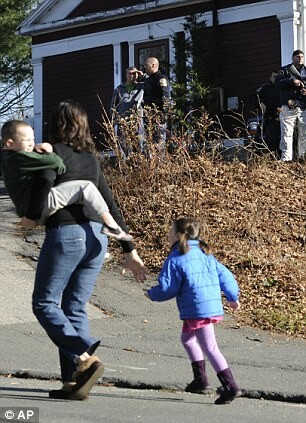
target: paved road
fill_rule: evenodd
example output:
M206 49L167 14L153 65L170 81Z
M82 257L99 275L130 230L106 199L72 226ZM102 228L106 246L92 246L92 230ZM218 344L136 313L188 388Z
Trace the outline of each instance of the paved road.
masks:
M214 422L224 421L221 416L227 415L227 421L235 421L251 412L245 422L253 422L266 414L262 421L297 422L305 414L306 394L305 378L306 360L306 341L274 335L247 327L237 328L234 318L228 318L216 328L220 347L231 366L243 390L243 398L236 400L232 405L220 408L212 405L215 398L206 398L181 392L191 379L190 364L180 343L180 323L174 301L161 304L153 303L144 298L141 286L129 278L122 279L118 268L106 267L99 276L89 310L93 335L101 337L102 343L97 352L105 364L105 373L101 382L104 386L96 387L94 393L87 402L82 403L54 401L49 400L47 394L51 383L60 387L57 351L36 321L31 310L31 295L37 258L43 237L43 231L23 232L20 228L11 203L4 191L0 181L0 294L1 298L0 319L1 355L0 375L11 376L0 378L1 406L37 404L45 409L46 417L43 421L53 422L61 416L63 421L82 421L83 412L93 417L91 421L119 422L152 421L157 415L160 422L185 421L188 415L192 416L191 421L196 422L205 416L214 415ZM212 369L209 365L208 372L212 386L218 387L219 383ZM99 413L104 420L94 420Z
M1 394L1 405L0 414L10 410L16 412L39 409L39 423L56 423L60 422L71 423L97 422L110 423L184 423L188 422L197 423L209 422L218 423L236 423L240 421L246 423L305 423L306 405L272 401L253 400L245 398L241 398L226 406L217 406L213 404L214 398L177 392L168 392L152 390L123 389L111 387L95 387L89 400L80 402L70 401L56 401L46 399L47 391L54 388L54 382L39 381L26 379L8 379L0 378Z

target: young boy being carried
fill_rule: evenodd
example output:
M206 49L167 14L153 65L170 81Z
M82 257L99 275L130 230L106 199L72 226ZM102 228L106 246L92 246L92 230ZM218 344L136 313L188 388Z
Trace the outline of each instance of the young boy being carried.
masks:
M22 218L26 215L34 179L38 173L49 169L53 169L59 174L65 173L66 169L62 159L54 153L51 144L48 143L34 144L34 132L31 126L25 122L20 120L10 120L4 124L1 130L2 146L1 168L5 186L16 208L17 215ZM99 190L91 181L83 180L75 180L62 183L52 187L49 193L45 204L38 221L40 225L44 224L47 218L63 207L76 203L84 205L84 214L91 220L102 222L103 226L101 232L106 235L121 241L131 241L133 237L121 229L110 213L107 205Z

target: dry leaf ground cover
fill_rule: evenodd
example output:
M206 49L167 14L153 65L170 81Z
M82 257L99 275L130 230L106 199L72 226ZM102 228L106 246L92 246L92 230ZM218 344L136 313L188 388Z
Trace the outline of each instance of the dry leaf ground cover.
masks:
M148 160L140 155L120 166L109 166L104 161L102 166L110 185L134 237L138 252L150 270L157 273L169 251L167 237L173 218L184 215L197 217L202 225L202 238L209 243L215 256L232 270L240 284L242 309L237 315L238 323L250 325L272 331L306 338L305 323L306 245L306 208L305 187L306 163L280 163L272 160L258 159L246 164L237 162L229 163L209 160L204 157L191 158L185 153L174 155L165 155L161 161L154 158ZM111 249L116 249L116 244L112 243Z

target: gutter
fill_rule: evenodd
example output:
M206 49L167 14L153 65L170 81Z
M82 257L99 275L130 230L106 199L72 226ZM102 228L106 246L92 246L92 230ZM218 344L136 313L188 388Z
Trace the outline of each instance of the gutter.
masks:
M27 21L26 21L18 27L16 33L23 36L35 35L62 30L103 22L120 19L124 17L146 14L152 11L156 11L167 10L181 6L196 4L200 4L204 2L208 2L210 0L176 0L169 3L169 0L162 0L158 1L152 1L148 3L145 1L140 5L133 6L102 12L92 14L71 19L67 19L56 21L31 25L26 25Z

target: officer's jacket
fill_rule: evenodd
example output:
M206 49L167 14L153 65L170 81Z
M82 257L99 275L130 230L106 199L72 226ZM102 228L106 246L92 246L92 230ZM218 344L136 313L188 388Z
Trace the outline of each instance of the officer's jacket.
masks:
M266 110L264 114L266 119L267 118L276 118L278 115L278 109L281 105L280 100L280 90L271 82L264 84L260 87L257 89L256 94L257 94L259 98L261 103L262 103L266 106Z
M152 74L144 80L144 96L143 98L145 106L152 106L154 103L159 110L166 111L167 106L170 96L170 86L168 78L159 71L155 72L157 73Z
M299 72L296 68L294 68L298 76L294 76L289 72L289 68L293 65L292 64L288 64L281 69L276 77L275 82L275 86L280 89L280 101L282 105L288 105L288 100L293 100L299 106L306 108L306 96L302 95L300 91L301 89L300 87L296 87L293 82L294 79L299 79L303 81L306 86L306 69L303 64Z

